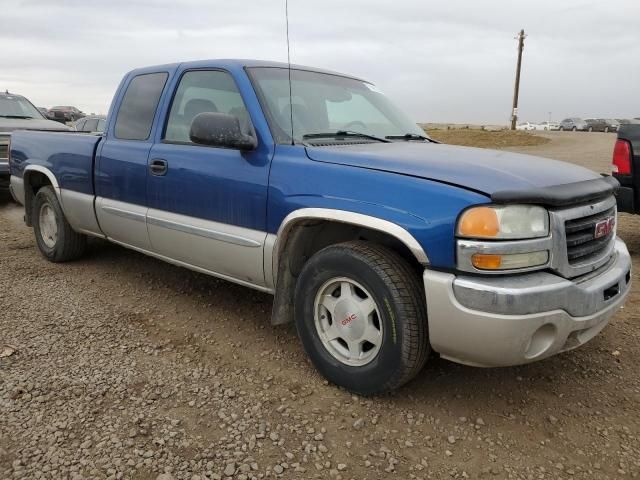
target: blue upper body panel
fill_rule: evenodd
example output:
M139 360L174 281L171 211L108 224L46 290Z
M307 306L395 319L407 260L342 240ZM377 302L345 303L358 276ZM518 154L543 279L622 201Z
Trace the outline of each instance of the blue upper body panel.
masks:
M90 195L94 193L93 178L95 149L103 137L77 133L30 131L15 131L12 136L11 149L11 174L21 177L27 165L38 165L46 168L54 174L60 187Z
M480 194L434 181L375 170L313 161L307 157L303 146L278 145L271 169L269 190L268 229L271 233L276 233L283 219L292 211L302 208L323 208L349 211L384 219L403 227L412 234L425 250L432 266L451 268L455 263L453 243L456 218L462 210L472 204L486 203L489 198Z
M525 155L420 142L373 143L364 145L312 147L297 145L275 145L266 119L245 68L261 66L287 68L285 63L239 60L210 60L136 69L125 76L115 96L109 112L105 136L35 132L15 132L12 144L11 174L21 176L26 164L41 165L52 171L63 188L199 218L231 224L275 234L286 216L294 210L313 207L351 211L384 219L404 227L424 248L432 265L449 269L455 266L454 230L457 217L468 206L487 202L495 191L543 187L598 178L592 171L563 163ZM199 146L167 144L163 142L163 130L175 90L184 71L215 68L232 74L245 103L258 139L258 148L253 152L241 153ZM167 72L167 80L156 111L150 137L144 141L122 141L113 136L119 106L129 83L137 74ZM169 173L165 179L150 178L148 163L154 157L169 159ZM301 66L306 70L323 71Z

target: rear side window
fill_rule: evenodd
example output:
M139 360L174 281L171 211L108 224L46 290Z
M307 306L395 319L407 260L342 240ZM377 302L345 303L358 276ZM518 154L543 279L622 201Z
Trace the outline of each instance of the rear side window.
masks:
M132 79L128 86L118 112L115 127L115 137L119 139L132 140L148 140L152 124L162 91L168 77L166 72L139 75Z
M104 119L100 119L98 122L97 129L96 131L102 133L104 132L106 123Z
M88 132L93 132L97 130L98 119L88 119L85 124L83 128L83 131Z
M85 120L81 120L76 123L75 127L77 131L84 131Z

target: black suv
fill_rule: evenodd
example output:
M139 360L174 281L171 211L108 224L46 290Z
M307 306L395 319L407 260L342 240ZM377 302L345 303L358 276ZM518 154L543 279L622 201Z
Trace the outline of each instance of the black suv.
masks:
M608 132L611 128L607 122L603 119L589 118L591 119L585 119L586 124L586 131L591 132L595 131L596 132Z
M62 123L69 122L74 122L85 116L85 114L77 108L72 106L53 106L49 111L49 116L53 119Z

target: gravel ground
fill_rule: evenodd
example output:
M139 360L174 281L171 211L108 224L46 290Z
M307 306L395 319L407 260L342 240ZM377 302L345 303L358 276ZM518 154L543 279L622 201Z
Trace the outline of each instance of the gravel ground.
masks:
M633 478L640 476L640 387L637 366L640 362L638 291L635 285L625 308L617 314L604 332L583 348L529 366L487 370L461 366L433 357L417 379L393 394L364 399L327 384L309 364L291 326L270 327L271 297L182 269L100 241L92 242L88 257L62 266L46 262L35 249L32 231L22 224L20 209L5 201L0 208L0 478L210 479L234 478L421 479L463 478L530 479L563 478L602 479ZM619 231L636 259L640 253L640 220L622 215ZM574 160L581 159L584 140L598 137L576 137ZM538 148L545 155L555 140ZM561 135L560 149L569 148Z

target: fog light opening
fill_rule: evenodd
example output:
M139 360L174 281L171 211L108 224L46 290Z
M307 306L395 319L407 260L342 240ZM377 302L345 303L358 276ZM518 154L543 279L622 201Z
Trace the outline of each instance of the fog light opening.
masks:
M524 356L528 359L532 359L545 353L553 344L556 338L557 332L555 325L549 323L540 327L532 336Z

